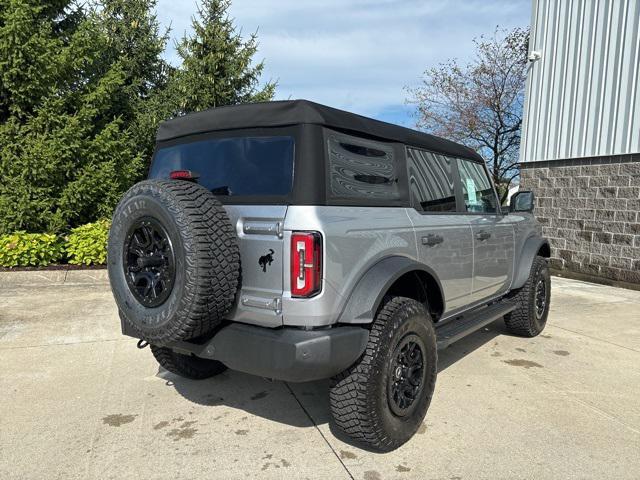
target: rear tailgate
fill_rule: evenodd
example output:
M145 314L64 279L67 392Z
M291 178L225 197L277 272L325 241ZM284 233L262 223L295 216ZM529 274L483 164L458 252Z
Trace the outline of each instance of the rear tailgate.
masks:
M235 226L239 241L241 260L241 288L238 294L234 308L227 317L230 320L268 327L282 326L283 264L284 247L283 228L287 206L281 205L224 205L233 225Z

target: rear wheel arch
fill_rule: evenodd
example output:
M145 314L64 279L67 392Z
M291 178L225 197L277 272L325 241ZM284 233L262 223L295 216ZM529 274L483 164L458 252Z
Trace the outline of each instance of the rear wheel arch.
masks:
M384 296L399 296L413 299L425 305L427 309L436 321L441 316L444 310L444 301L440 285L434 274L426 270L416 269L403 274L393 283Z
M344 308L338 318L338 323L351 323L362 324L371 323L383 303L384 298L391 295L414 299L426 305L435 321L437 320L444 310L445 304L441 286L437 276L429 267L407 257L393 256L381 260L366 271L353 289Z

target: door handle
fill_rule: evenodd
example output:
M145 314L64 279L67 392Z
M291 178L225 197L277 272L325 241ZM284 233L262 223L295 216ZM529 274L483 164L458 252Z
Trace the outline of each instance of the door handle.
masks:
M427 235L422 237L422 244L428 246L434 246L443 242L444 240L442 236L435 234L429 234Z
M476 239L480 241L483 241L488 239L491 237L491 233L484 231L479 231L475 236Z

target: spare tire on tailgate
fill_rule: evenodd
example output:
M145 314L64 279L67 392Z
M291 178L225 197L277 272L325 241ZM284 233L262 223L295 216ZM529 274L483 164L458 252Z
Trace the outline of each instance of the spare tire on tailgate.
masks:
M209 190L195 183L176 180L147 180L134 185L124 196L115 210L108 242L108 270L112 290L122 318L140 338L155 344L164 344L174 341L191 339L206 334L215 328L232 307L238 287L240 271L240 255L235 231L222 205Z

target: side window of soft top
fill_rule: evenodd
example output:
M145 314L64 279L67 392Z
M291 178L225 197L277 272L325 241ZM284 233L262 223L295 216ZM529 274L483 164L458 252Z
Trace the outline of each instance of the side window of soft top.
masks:
M458 159L458 168L462 189L466 211L474 213L496 213L498 202L492 183L488 177L483 165L479 163L468 160Z
M409 187L412 205L417 211L437 213L448 212L456 212L456 200L454 183L453 166L455 159L439 154L412 148L407 148L407 154Z
M329 165L329 193L335 199L358 200L398 200L401 196L397 168L393 146L384 143L336 133L330 133L327 142Z

